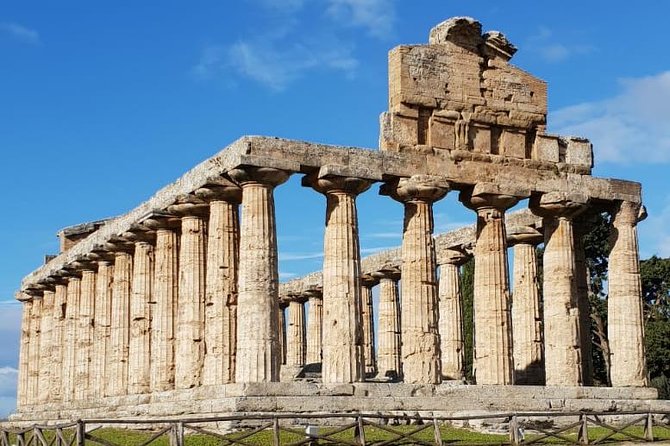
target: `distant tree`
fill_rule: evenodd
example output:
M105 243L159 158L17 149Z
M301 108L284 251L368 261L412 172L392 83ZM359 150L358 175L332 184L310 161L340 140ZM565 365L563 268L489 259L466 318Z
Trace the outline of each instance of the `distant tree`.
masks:
M465 343L464 352L464 364L466 379L470 383L474 382L473 365L474 326L473 315L474 269L474 259L470 258L461 268L461 283L462 303L463 323L464 339Z

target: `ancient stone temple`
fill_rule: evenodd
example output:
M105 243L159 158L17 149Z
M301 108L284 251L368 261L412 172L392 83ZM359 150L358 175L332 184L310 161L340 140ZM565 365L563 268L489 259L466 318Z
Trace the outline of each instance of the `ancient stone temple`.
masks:
M656 390L647 387L636 223L645 216L639 183L592 177L592 147L587 139L546 134L547 84L509 63L516 49L501 32L482 32L481 25L471 18L453 18L432 28L427 44L399 46L389 53L389 110L381 115L380 150L333 146L267 137L242 137L123 216L61 231L62 252L25 278L17 295L23 306L17 421L74 419L78 417L153 416L260 411L301 411L402 410L455 412L467 410L632 409L655 404ZM324 195L325 234L323 271L279 284L274 193L292 174L301 176L305 192ZM613 388L591 387L589 309L582 237L594 212L612 215L608 318ZM403 205L402 247L361 259L356 197L374 191ZM474 259L474 382L465 384L464 315L459 275L462 263ZM473 226L434 236L433 204L452 193L471 211ZM544 245L540 277L536 246ZM522 202L526 210L508 212Z

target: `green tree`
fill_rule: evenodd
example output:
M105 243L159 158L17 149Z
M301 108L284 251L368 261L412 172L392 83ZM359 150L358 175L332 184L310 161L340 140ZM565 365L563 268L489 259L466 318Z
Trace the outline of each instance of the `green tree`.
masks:
M470 258L461 268L461 281L462 303L463 321L464 341L465 345L464 350L464 364L466 379L470 383L474 382L473 365L474 326L473 315L474 270L474 259Z

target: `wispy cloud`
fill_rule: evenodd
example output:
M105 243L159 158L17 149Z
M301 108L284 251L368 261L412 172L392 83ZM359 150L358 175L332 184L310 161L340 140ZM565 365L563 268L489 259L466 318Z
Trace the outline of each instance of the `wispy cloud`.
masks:
M330 16L341 23L351 26L357 26L365 28L371 35L381 38L385 38L391 35L395 19L395 14L394 1L390 0L328 0L329 5L327 10Z
M654 255L665 258L670 257L670 228L667 223L670 219L670 198L666 197L661 209L649 209L649 217L644 221L640 223L640 229L638 232L640 240L640 246L646 247L640 251L641 258L648 258Z
M279 272L278 277L280 281L285 280L289 280L294 278L298 276L298 274L297 273L285 272Z
M395 232L381 232L366 234L365 237L368 238L392 239L397 239L402 237L402 233L399 231Z
M18 370L15 368L6 366L2 366L0 369L0 419L4 418L14 411L16 406L16 395L18 375Z
M557 63L565 61L574 56L585 55L593 52L597 49L590 44L580 43L568 43L559 41L552 30L546 27L540 27L537 32L529 38L525 47L530 51L537 53L545 61L551 63Z
M320 252L279 252L279 261L294 261L323 258L323 252L319 251Z
M398 248L400 246L383 246L381 247L377 247L361 248L360 252L362 256L364 256L374 254L382 251L394 249Z
M5 35L17 41L28 44L34 45L38 45L41 43L39 33L35 30L13 22L2 22L0 25L0 33Z
M627 163L631 162L648 163L670 163L670 128L667 124L670 120L670 70L653 76L620 80L620 91L614 97L600 101L584 103L557 110L549 115L551 131L556 133L589 137L593 143L596 159L601 162Z

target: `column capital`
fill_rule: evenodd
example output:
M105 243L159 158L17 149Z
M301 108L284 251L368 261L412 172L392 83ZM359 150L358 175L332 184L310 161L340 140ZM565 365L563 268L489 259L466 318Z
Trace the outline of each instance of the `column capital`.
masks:
M310 187L325 195L330 194L341 193L356 196L365 191L371 186L373 181L353 176L343 176L331 174L324 174L323 170L306 175L302 179L302 185L305 187Z
M370 288L376 285L379 281L378 279L374 277L371 273L366 273L361 275L361 285L365 287Z
M237 204L241 203L242 193L240 186L229 179L224 177L219 177L209 180L206 184L194 192L197 197L207 202L218 201L224 201L230 203Z
M613 217L612 224L616 226L623 224L631 226L634 226L642 220L646 219L647 215L646 207L640 203L638 203L627 201L619 201L621 202L616 202L611 213Z
M459 195L459 200L467 207L478 212L482 211L486 212L492 210L496 212L486 214L494 218L511 207L517 204L519 200L530 196L530 191L519 189L503 187L497 184L489 183L477 183L474 187L462 190Z
M307 301L307 297L302 293L296 293L292 292L280 297L280 302L284 301L287 305L293 302L304 303Z
M92 251L86 255L87 259L98 264L99 265L104 262L113 263L114 257L114 253L104 249L100 246L101 247L97 247Z
M201 199L193 195L182 195L177 199L175 203L167 207L167 212L182 218L195 217L203 218L209 213L209 205Z
M380 188L380 194L389 196L395 200L404 203L418 201L432 203L441 199L448 193L451 188L449 183L441 177L428 175L413 175L415 176L396 179L384 184Z
M464 250L460 249L452 248L447 249L436 251L436 261L437 265L451 264L452 265L459 266L466 262L470 257Z
M401 277L401 272L399 267L389 265L385 265L378 270L371 273L371 276L379 281L387 279L388 280L398 281Z
M533 213L541 217L548 218L564 218L571 219L587 209L588 197L582 194L574 193L551 192L536 196L531 197L530 203L529 207Z
M311 288L313 289L308 289L303 291L302 294L309 301L316 300L314 299L322 300L323 296L322 291L323 290Z
M520 244L538 245L544 241L544 235L538 230L530 226L518 226L510 228L507 232L507 241L509 246Z
M156 211L148 214L141 219L140 218L139 224L152 231L167 230L171 230L175 231L180 229L181 225L180 218L176 217L172 214Z
M228 176L237 184L241 187L243 187L249 184L261 184L266 186L275 187L287 181L291 173L291 172L285 170L269 167L245 166L241 166L227 172Z

